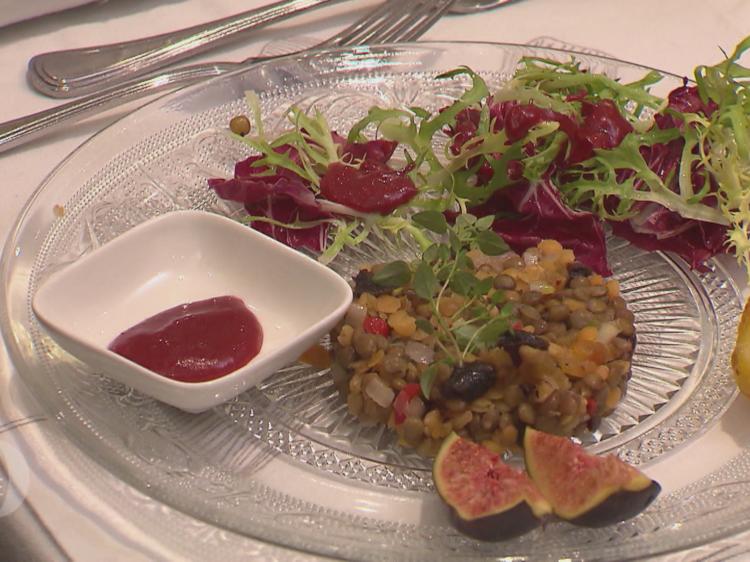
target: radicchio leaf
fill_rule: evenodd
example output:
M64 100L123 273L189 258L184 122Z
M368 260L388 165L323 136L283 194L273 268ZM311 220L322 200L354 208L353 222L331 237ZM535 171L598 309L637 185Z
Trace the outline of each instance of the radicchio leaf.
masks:
M268 175L268 168L261 166L253 166L262 156L253 156L235 164L235 177L231 179L208 179L209 187L215 191L220 198L242 203L250 216L262 216L280 222L289 224L299 221L303 222L329 218L330 214L324 212L306 182L289 170L279 169L277 173ZM252 221L252 227L293 248L307 248L314 251L322 250L327 230L326 223L307 228L286 228L262 221Z
M656 203L638 202L633 205L634 217L626 221L611 221L613 232L641 248L650 251L669 251L681 256L693 269L704 270L706 261L712 257L726 251L727 228L723 225L686 218ZM716 104L710 100L707 104L700 98L697 88L692 86L683 86L672 91L667 98L669 111L655 115L655 124L659 129L680 128L685 126L679 113L695 113L709 117L716 109ZM673 191L678 191L677 179L683 155L684 139L680 137L667 143L658 143L641 148L641 153L649 168ZM697 188L702 188L707 180L702 166L694 165L691 169L691 182ZM706 197L703 202L709 204L712 198ZM716 185L710 185L711 192L715 192Z
M682 257L693 268L700 271L706 270L705 262L712 257L726 251L725 243L726 239L726 227L707 222L690 220L684 221L686 228L678 235L670 237L660 237L655 234L639 233L634 231L629 222L612 222L613 233L629 241L640 248L650 251L670 251Z
M334 138L342 143L342 159L348 162L365 160L372 163L386 164L393 154L398 144L397 142L383 139L372 140L365 142L350 142L337 135Z
M321 179L320 187L322 196L329 200L346 206L360 212L371 213L389 214L399 206L411 200L418 192L413 182L405 172L393 169L385 164L365 160L357 167L340 163L331 164Z
M577 259L601 275L611 275L607 260L605 238L601 221L591 213L583 211L573 211L563 203L559 192L548 178L533 184L522 182L496 192L492 199L477 209L472 209L472 213L482 216L487 214L512 212L518 214L519 218L497 218L492 227L517 253L536 245L543 239L555 239L565 247L574 251Z

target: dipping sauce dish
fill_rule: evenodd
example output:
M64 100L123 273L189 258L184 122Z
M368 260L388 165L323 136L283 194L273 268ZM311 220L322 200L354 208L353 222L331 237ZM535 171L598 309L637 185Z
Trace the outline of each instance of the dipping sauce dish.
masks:
M177 211L149 220L125 233L44 280L34 296L32 305L36 317L61 347L101 373L166 403L190 412L200 412L232 398L294 361L333 327L346 312L352 300L352 290L345 280L326 266L229 218L201 211ZM213 380L202 382L181 382L153 372L109 350L108 346L121 333L148 318L175 306L229 294L241 299L257 318L263 330L263 343L259 353L244 366Z

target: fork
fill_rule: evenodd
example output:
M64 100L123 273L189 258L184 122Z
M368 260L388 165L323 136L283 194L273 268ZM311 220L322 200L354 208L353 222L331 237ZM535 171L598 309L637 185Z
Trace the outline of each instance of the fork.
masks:
M221 19L180 30L149 37L114 44L47 52L32 57L28 63L27 78L31 86L44 95L55 98L70 98L89 94L123 81L165 67L199 53L207 51L269 24L343 0L280 0L275 3ZM518 0L457 0L450 8L450 13L467 14L491 9Z
M207 78L217 76L239 68L245 64L268 60L276 57L251 57L239 63L225 62L204 63L148 75L59 106L0 124L0 153L22 145L34 139L58 129L63 125L163 90L194 83ZM416 40L430 28L451 6L455 0L389 0L368 15L316 47L348 46Z
M343 0L281 0L272 4L208 23L150 37L101 46L49 52L33 56L28 63L27 79L36 90L51 97L68 98L89 94L129 78L134 78L218 46L256 29Z

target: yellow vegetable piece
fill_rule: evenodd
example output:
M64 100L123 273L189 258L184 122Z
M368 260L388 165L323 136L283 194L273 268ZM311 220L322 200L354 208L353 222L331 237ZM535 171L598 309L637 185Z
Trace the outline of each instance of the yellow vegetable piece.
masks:
M734 351L732 355L732 365L736 382L742 394L750 398L750 300L748 300L745 305L742 313L738 329L736 342Z

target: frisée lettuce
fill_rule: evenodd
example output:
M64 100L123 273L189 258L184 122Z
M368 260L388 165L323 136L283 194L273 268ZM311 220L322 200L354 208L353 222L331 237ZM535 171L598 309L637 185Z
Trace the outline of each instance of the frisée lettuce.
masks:
M482 218L515 250L520 251L544 238L556 238L598 273L608 273L603 225L610 224L615 233L648 250L673 250L698 269L713 255L731 250L750 272L750 97L747 92L750 70L739 62L750 46L749 37L718 65L696 67L694 79L663 98L650 92L663 76L652 70L630 84L586 70L575 58L565 62L532 57L522 58L512 79L492 93L480 75L465 66L440 75L435 80L461 80L465 91L447 106L433 110L422 107L374 107L344 135L332 130L321 113L306 114L294 106L288 111L289 129L271 137L264 131L256 97L247 96L255 121L254 134L238 138L257 154L237 164L234 177L208 182L220 197L244 203L253 226L293 246L320 250L327 261L347 245L356 245L376 230L407 231L426 249L433 236L409 217L423 211L443 213L450 223L463 213Z

